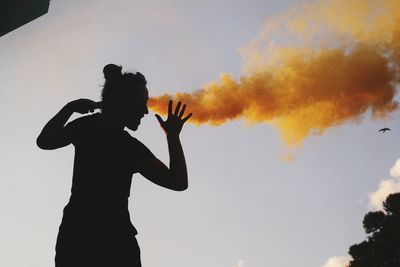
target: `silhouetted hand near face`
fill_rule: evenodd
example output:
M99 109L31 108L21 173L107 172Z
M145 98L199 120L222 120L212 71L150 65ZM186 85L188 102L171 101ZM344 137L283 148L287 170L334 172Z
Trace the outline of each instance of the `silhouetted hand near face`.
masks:
M96 102L89 99L80 99L69 102L67 105L73 112L81 113L79 114L84 114L89 112L93 112L96 109L101 107L101 102Z
M184 117L186 106L179 102L178 102L173 113L173 103L171 99L168 105L168 116L165 121L157 114L155 114L156 117L166 134L170 159L169 164L169 168L157 158L153 158L144 163L140 173L145 177L156 184L173 190L180 191L186 190L188 187L188 177L186 163L179 135L185 122L192 116L192 113Z
M168 116L166 121L162 121L164 120L159 116L161 115L155 114L155 115L161 126L167 135L168 136L179 136L180 133L184 124L192 115L192 113L191 113L185 117L183 117L184 113L185 113L186 105L184 104L181 109L181 107L182 103L179 101L176 107L174 112L172 112L173 105L173 101L171 100L170 99L168 106Z

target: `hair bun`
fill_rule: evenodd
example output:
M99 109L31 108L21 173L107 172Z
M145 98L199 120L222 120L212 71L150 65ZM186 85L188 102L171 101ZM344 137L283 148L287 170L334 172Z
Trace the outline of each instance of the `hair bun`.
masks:
M114 64L108 64L103 68L103 72L106 80L114 80L120 78L122 75L122 66L118 66Z

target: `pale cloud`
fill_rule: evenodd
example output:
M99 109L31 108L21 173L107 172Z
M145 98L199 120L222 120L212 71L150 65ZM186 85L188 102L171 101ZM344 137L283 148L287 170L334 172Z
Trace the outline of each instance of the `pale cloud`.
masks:
M398 159L394 165L390 170L390 175L391 173L392 178L383 180L381 180L379 187L376 191L369 194L369 206L373 209L374 209L378 210L383 208L383 202L389 194L397 192L400 192L400 159Z
M400 178L400 159L398 159L395 164L390 170L390 175L393 177Z
M339 256L335 256L328 259L328 261L321 267L345 267L347 266L349 262L349 258L347 257Z
M389 194L393 193L398 192L400 191L400 179L398 178L391 178L393 179L382 180L380 183L378 190L370 194L369 197L370 202L369 203L370 207L374 209L382 209L383 207L382 203L386 198Z
M238 260L238 262L232 267L244 267L244 261L245 260L242 259Z

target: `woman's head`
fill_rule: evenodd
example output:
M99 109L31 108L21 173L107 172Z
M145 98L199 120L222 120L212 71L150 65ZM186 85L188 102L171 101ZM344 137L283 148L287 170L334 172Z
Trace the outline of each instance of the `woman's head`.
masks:
M104 86L102 93L102 113L112 116L116 120L122 123L131 130L136 130L140 124L140 120L144 115L148 113L147 105L148 95L148 91L146 87L147 82L144 76L138 72L136 74L130 73L122 73L122 67L112 64L108 64L102 69L106 80Z

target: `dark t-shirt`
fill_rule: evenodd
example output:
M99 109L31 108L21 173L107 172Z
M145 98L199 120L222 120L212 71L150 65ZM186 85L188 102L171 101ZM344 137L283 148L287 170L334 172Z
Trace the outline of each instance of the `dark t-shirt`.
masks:
M101 223L106 222L116 224L124 224L123 220L129 220L129 214L127 210L128 198L130 194L131 181L133 174L140 171L144 164L145 160L154 157L150 150L142 143L125 131L117 130L109 127L101 113L97 113L90 115L81 117L67 124L65 128L75 147L75 152L73 177L70 201L66 208L68 212L64 211L64 215L63 222L68 219L75 220L74 217L80 217L84 216L86 221L96 220ZM82 217L78 220L82 222Z

